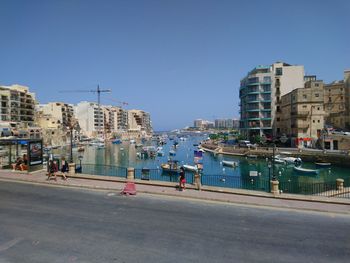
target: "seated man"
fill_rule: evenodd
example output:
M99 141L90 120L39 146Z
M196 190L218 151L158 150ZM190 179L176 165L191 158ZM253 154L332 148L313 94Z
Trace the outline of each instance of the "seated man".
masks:
M28 170L28 159L26 154L24 154L23 157L23 161L20 165L20 169L21 171Z
M23 162L21 157L17 157L16 162L13 164L12 165L13 170L21 170L21 165Z

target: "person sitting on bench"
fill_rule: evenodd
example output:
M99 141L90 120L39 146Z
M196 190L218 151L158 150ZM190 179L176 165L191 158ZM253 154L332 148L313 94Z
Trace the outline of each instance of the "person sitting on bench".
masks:
M16 162L12 164L13 171L14 170L21 170L21 165L23 162L22 158L21 157L17 157Z
M20 169L21 171L28 170L28 159L26 154L24 154L23 157L23 161L20 165Z

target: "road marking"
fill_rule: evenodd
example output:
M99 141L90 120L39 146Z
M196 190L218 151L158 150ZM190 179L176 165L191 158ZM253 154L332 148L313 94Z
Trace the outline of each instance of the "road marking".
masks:
M0 252L2 252L12 247L23 240L25 239L21 237L17 238L16 238L5 243L1 245L0 246Z

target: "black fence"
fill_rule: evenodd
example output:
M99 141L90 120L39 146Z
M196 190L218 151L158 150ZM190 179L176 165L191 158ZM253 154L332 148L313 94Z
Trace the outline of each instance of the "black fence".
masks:
M201 177L201 181L202 185L211 186L221 187L234 188L245 189L270 192L270 189L269 180L267 179L262 178L258 177L244 178L231 176L227 175L202 175Z
M343 188L340 187L335 180L330 182L315 182L279 181L279 189L281 193L299 194L306 195L313 195L329 197L350 198L350 178L344 178ZM201 182L203 186L223 187L270 192L271 188L269 179L261 176L253 176L245 178L226 175L201 175ZM178 182L179 178L179 174L165 172L161 169L135 168L135 179L154 181ZM86 174L112 176L127 178L127 168L109 165L82 164L80 172ZM194 172L186 172L185 175L187 184L194 184Z
M179 174L175 172L176 173L167 172L163 172L162 169L152 169L144 168L142 169L135 169L135 179L159 181L176 182L180 181L179 180ZM192 184L194 179L194 174L189 172L185 172L186 183Z

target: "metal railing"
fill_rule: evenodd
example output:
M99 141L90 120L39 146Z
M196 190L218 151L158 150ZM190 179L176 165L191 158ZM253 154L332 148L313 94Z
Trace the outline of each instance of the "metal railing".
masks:
M163 172L162 169L151 169L143 168L145 169L136 168L135 171L135 179L147 180L154 181L178 182L179 178L179 174L177 173L173 173ZM186 183L192 184L194 180L194 174L189 172L185 172Z
M350 177L343 179L344 181L342 188L338 187L336 180L329 182L309 182L287 181L279 180L279 189L281 193L285 193L307 195L313 195L329 197L350 198ZM201 177L201 184L204 186L222 187L269 192L271 189L269 178L258 176L245 178L229 175L209 175L203 174ZM179 174L165 172L161 169L136 168L134 171L135 179L154 181L158 181L173 182L177 183L179 179ZM127 168L109 165L83 164L82 165L81 173L85 174L111 176L126 178L127 176ZM194 184L194 173L186 171L185 175L187 184Z
M269 180L264 178L254 177L248 178L244 178L226 175L202 175L201 177L201 181L202 185L220 187L234 188L251 190L255 190L269 192Z
M109 165L88 164L87 164L82 164L81 167L81 173L85 174L98 175L110 176L121 177L126 178L127 176L127 169L128 168Z

